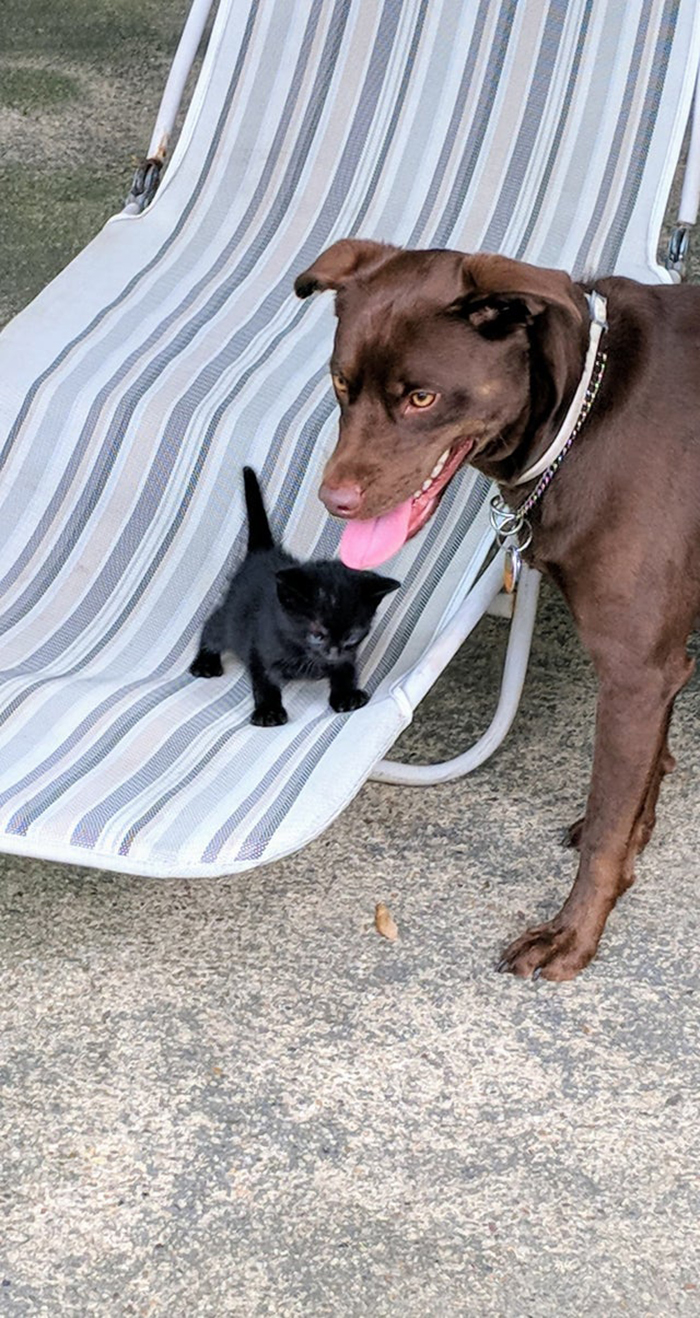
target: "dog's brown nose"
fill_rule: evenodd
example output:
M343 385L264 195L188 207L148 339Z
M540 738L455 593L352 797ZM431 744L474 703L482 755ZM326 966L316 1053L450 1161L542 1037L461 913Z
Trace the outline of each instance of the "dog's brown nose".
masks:
M320 488L319 495L321 500L332 515L345 518L352 518L357 514L361 506L363 498L363 490L359 485L355 484L346 485L334 488L324 484Z

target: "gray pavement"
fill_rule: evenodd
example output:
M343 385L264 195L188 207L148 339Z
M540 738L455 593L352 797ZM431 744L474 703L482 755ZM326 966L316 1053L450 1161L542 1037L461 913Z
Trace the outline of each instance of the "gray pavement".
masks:
M506 745L481 771L460 783L422 791L369 784L325 836L286 862L230 880L156 882L0 856L0 1313L48 1318L141 1315L176 1318L270 1315L352 1318L559 1318L700 1315L700 1063L697 847L700 685L696 678L680 699L672 741L680 766L663 787L659 824L633 887L614 912L597 961L572 985L526 984L493 973L501 949L530 919L554 912L572 879L574 860L559 844L560 829L583 809L590 763L595 687L562 602L546 588L521 712ZM120 0L117 38L112 0L10 1L12 36L0 64L19 73L0 102L1 204L13 220L0 277L0 319L18 308L118 204L128 184L128 155L144 144L183 0ZM494 704L504 625L487 619L426 700L396 752L430 759L455 753L485 726ZM372 927L374 904L386 901L401 930L397 943L382 940ZM83 155L84 110L99 130L99 169Z
M692 1315L700 1312L698 1083L700 1079L697 868L698 682L681 697L673 742L680 766L664 786L661 819L634 886L613 914L599 957L574 984L524 983L493 973L500 947L531 917L551 913L565 892L574 861L558 844L560 825L578 814L585 795L592 729L594 686L562 603L546 590L521 715L505 747L481 771L461 783L420 791L369 784L325 836L286 862L226 881L150 881L4 858L0 865L2 918L3 1202L6 1209L0 1311L30 1315L401 1315L557 1318L579 1315ZM408 754L445 754L489 715L503 625L488 619L432 693L403 741ZM371 922L377 900L386 900L401 930L396 944L378 937Z

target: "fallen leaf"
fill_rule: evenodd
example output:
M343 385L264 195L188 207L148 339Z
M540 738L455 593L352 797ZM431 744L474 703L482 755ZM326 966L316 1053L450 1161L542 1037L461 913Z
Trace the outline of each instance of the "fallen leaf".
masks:
M379 934L391 941L395 941L398 937L398 928L392 917L390 912L385 903L380 902L376 904L375 911L375 928Z

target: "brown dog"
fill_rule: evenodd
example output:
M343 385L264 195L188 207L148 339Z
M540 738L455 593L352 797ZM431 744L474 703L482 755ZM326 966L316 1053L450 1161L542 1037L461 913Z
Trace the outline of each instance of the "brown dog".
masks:
M674 700L693 670L685 645L700 605L700 287L645 286L623 278L602 278L594 286L607 300L607 369L588 413L557 472L529 516L533 537L526 560L553 579L563 592L599 680L593 775L585 817L571 831L572 844L580 847L580 865L571 893L554 919L521 935L507 951L499 969L561 981L574 977L593 958L609 912L633 879L634 859L650 838L661 779L673 766L666 739ZM294 284L299 297L334 288L338 321L331 368L341 413L339 442L325 469L320 495L328 510L351 524L348 563L387 557L429 520L447 483L465 460L499 483L506 504L516 509L531 495L539 481L516 482L544 454L561 426L579 385L589 340L588 284L574 283L567 274L490 255L467 256L453 251L404 251L372 242L344 240L329 248Z

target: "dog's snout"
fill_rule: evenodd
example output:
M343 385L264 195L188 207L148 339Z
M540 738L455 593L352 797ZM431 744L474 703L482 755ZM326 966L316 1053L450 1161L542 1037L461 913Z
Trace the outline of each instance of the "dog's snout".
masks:
M332 515L345 518L352 518L358 514L363 500L363 489L357 484L349 484L337 487L332 487L324 483L320 488L319 495L321 500Z

